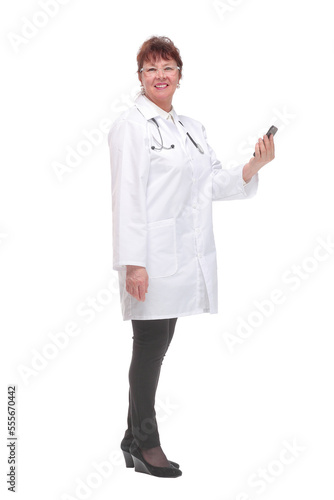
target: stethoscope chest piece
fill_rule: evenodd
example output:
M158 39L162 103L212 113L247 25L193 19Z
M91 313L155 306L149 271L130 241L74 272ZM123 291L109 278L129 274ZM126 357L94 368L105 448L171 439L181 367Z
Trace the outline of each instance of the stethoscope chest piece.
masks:
M150 119L156 124L160 137L161 143L160 145L157 140L153 137L155 141L159 144L159 147L153 146L151 146L151 149L156 151L160 151L163 149L169 150L175 148L175 145L173 144L172 143L170 147L166 147L163 145L163 141L158 122L153 118Z

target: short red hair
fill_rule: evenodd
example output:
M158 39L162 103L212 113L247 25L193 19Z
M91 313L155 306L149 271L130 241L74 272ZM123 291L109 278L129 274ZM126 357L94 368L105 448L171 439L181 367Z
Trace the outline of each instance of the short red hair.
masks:
M183 65L179 50L173 43L170 38L162 36L152 36L143 43L138 52L137 56L138 74L143 66L145 61L151 61L154 63L157 59L161 58L166 59L174 59L179 67L180 69L180 79L182 76L182 67Z

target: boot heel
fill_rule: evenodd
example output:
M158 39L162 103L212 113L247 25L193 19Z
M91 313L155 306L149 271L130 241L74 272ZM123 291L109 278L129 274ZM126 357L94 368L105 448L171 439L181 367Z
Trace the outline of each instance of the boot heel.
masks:
M135 471L138 472L147 473L145 474L150 474L150 473L144 463L140 460L135 457L133 457Z
M130 453L123 450L122 449L126 465L127 468L134 467L134 462L131 454Z

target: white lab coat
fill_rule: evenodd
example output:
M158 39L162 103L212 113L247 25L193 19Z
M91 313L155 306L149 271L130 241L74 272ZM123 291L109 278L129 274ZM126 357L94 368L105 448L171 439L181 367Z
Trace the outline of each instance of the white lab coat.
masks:
M254 196L258 188L258 173L245 186L242 177L243 164L230 169L223 169L214 152L207 142L205 129L200 122L183 115L178 116L173 107L172 112L176 125L172 121L162 118L144 96L138 96L133 107L126 111L113 123L108 136L110 155L112 194L113 232L113 269L119 272L120 297L123 319L154 319L178 317L206 312L212 314L218 312L218 298L216 253L212 223L212 201L242 199ZM126 291L126 265L145 266L149 277L148 291L144 302L137 300ZM158 147L161 142L158 130L151 118L155 118L160 128L164 146L174 145L174 149L151 150L152 145ZM202 155L188 137L187 131L204 150ZM178 123L180 119L184 127Z

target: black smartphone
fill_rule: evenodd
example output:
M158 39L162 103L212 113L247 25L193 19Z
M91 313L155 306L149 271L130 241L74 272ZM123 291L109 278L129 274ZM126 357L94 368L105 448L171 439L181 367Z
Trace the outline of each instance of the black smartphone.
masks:
M270 134L274 134L272 135L274 136L278 129L276 126L272 125L269 129L266 134L268 137L269 139ZM255 152L254 151L253 156L255 156Z

